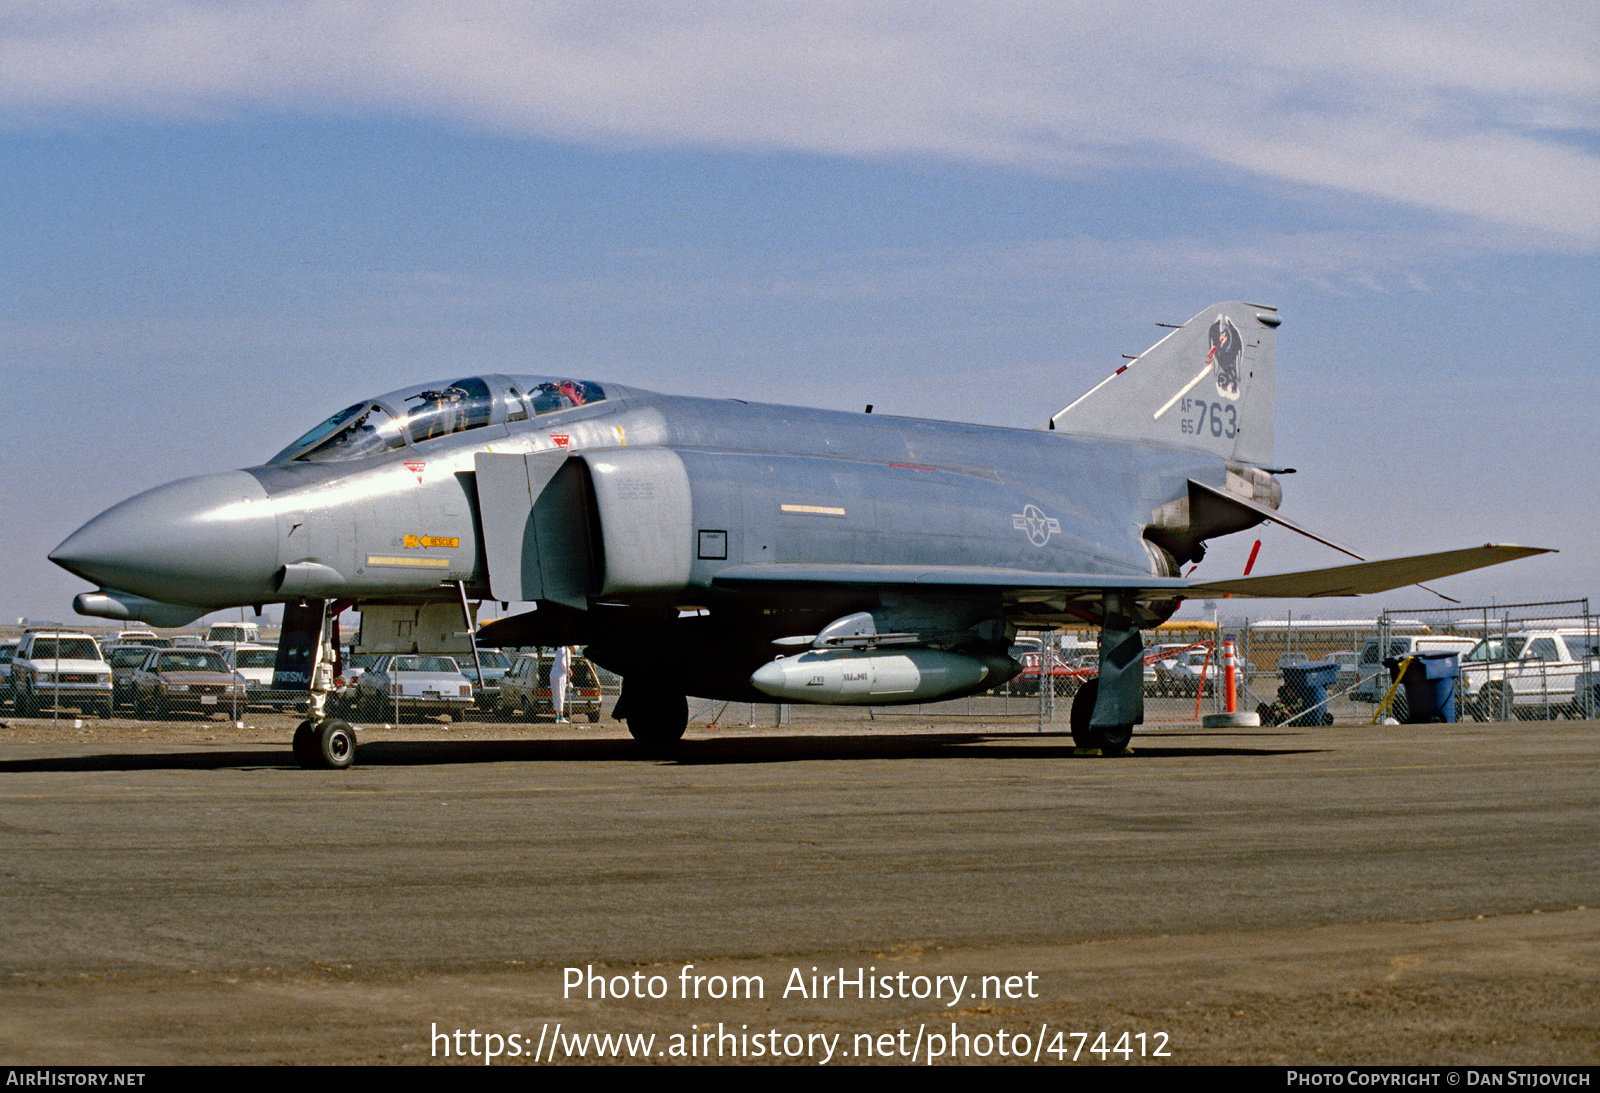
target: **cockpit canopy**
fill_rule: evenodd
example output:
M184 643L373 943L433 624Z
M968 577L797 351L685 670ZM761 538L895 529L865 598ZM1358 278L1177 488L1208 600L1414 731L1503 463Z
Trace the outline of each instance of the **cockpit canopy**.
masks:
M594 382L562 378L486 376L466 378L444 383L418 385L354 404L327 419L273 457L269 462L344 462L372 457L389 451L489 425L523 421L605 401L607 392Z

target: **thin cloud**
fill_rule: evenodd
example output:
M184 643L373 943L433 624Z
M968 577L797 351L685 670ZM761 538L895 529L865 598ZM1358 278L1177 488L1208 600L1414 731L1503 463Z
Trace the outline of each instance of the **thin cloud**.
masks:
M16 125L47 125L109 113L161 118L228 115L243 110L438 117L505 132L597 144L792 150L858 157L926 155L1060 172L1212 161L1300 185L1341 190L1600 246L1600 107L1600 32L1586 3L1511 10L1494 3L1411 10L1348 5L1124 4L692 3L630 4L340 0L210 3L163 0L0 4L0 110Z

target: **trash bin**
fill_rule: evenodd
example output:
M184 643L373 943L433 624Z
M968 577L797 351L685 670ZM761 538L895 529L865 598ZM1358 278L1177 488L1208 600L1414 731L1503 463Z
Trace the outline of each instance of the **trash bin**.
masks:
M1320 707L1320 723L1330 726L1334 720L1326 707L1327 689L1336 683L1340 666L1336 660L1295 665L1286 665L1282 668L1285 687L1297 701L1291 713ZM1316 723L1318 715L1314 713L1308 718L1301 718L1305 722Z
M1401 684L1406 697L1405 723L1456 722L1456 690L1460 673L1458 652L1420 652L1412 655ZM1386 658L1384 662L1393 682L1406 658Z
M1292 721L1298 724L1314 724L1331 725L1334 719L1326 707L1327 688L1336 682L1340 666L1335 660L1315 663L1283 665L1282 669L1283 679L1276 702L1269 706L1265 704L1259 706L1257 711L1264 725L1277 725Z

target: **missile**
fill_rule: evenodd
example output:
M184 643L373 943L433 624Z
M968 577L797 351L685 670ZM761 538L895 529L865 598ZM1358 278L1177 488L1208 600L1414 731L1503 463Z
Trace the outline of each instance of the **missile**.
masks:
M997 685L1021 672L1021 665L1005 655L970 655L923 648L893 650L869 649L812 650L795 656L779 658L762 666L749 679L753 687L782 701L846 705L881 705L925 701L983 690Z

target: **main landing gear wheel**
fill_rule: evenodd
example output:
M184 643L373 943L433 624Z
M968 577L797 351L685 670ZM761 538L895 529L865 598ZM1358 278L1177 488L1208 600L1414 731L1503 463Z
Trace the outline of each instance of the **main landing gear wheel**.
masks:
M295 759L300 766L307 769L346 769L353 764L356 751L356 740L354 728L346 722L334 719L319 721L305 720L297 728L293 737L292 748Z
M1070 714L1071 731L1076 746L1086 749L1098 749L1105 755L1116 755L1125 751L1131 742L1132 725L1104 726L1091 726L1090 721L1092 717L1098 693L1098 678L1092 678L1085 681L1074 698Z
M630 687L625 704L625 719L630 733L636 741L652 750L665 750L682 738L686 730L688 717L687 699L685 695L653 690L640 691Z

